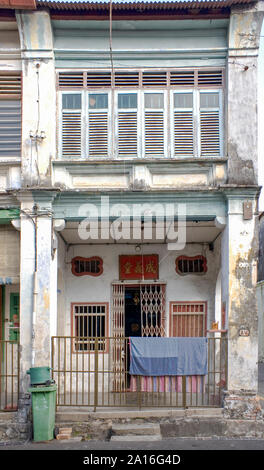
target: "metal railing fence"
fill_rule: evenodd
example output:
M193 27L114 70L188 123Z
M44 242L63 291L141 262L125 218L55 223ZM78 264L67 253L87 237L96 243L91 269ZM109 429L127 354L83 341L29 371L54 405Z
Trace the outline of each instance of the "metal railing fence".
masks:
M5 411L11 411L16 410L18 405L19 387L19 376L20 362L19 343L15 341L10 341L0 340L0 410Z
M227 337L208 337L208 373L204 376L146 377L129 375L130 354L129 347L129 338L121 337L94 338L88 337L57 336L52 338L52 377L57 385L57 406L91 407L95 410L99 407L134 407L138 408L151 407L221 407L223 392L226 387L227 369Z

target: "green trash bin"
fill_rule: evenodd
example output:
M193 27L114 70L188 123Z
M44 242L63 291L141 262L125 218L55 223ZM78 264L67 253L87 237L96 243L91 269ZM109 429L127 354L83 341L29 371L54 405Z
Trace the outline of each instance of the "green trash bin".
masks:
M57 388L56 384L51 386L43 386L32 387L28 390L31 394L32 398L33 429L33 441L43 441L52 440L54 437L55 420L56 402L56 394Z

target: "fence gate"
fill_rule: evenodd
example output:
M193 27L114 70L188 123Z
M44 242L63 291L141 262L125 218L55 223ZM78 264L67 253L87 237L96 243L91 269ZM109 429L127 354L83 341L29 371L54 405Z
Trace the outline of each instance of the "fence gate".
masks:
M91 407L95 410L99 407L193 407L221 407L223 391L226 387L227 367L227 337L216 337L208 338L208 373L202 376L148 377L130 376L129 371L128 351L129 347L129 338L122 336L106 337L102 338L94 337L61 337L57 336L52 338L52 374L57 386L57 406L82 406ZM81 347L82 341L85 347Z
M8 411L17 410L19 391L19 343L15 341L8 341L0 340L0 410Z

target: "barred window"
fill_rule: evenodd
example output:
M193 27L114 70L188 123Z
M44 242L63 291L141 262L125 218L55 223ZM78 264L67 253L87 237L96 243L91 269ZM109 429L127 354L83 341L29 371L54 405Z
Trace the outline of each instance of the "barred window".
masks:
M106 303L84 304L78 304L73 305L73 317L75 344L75 351L95 351L96 343L98 344L98 351L106 351L106 346L105 338L107 335L107 326L108 320L107 316L108 312L108 307Z
M207 307L207 302L171 302L170 323L170 336L179 337L202 337L206 335Z
M74 257L71 262L72 264L72 273L76 276L90 275L93 276L99 276L102 274L103 270L103 262L102 258L95 256L93 257L88 258L80 257Z
M201 255L197 255L197 256L190 257L186 256L179 256L176 260L175 262L176 266L176 272L181 275L194 274L205 274L207 271L207 261L205 257Z

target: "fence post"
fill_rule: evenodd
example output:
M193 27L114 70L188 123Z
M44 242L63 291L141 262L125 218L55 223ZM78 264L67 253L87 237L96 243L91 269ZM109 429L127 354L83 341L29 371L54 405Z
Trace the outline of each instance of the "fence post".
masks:
M183 407L186 408L186 377L184 374L182 377L182 385L183 401Z
M95 344L94 369L94 412L95 412L98 405L98 339L96 336L95 340Z

